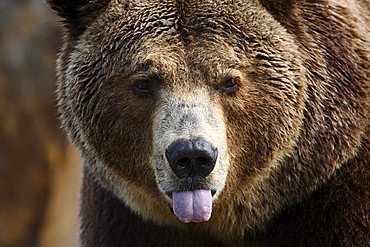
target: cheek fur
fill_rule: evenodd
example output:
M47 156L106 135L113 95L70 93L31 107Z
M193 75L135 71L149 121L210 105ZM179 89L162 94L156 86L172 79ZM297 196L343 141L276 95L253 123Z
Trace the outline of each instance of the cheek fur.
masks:
M301 108L296 107L283 99L276 98L276 94L269 94L263 86L259 87L251 84L243 87L237 94L228 97L224 97L220 99L226 119L228 146L230 160L231 172L229 176L232 181L239 181L240 184L250 184L252 180L270 170L273 166L277 165L284 155L289 155L299 133L302 116ZM245 176L240 176L237 174L245 174Z
M152 121L155 104L155 99L142 98L133 94L130 88L122 84L114 83L104 83L92 98L96 100L86 101L90 103L85 108L85 112L81 120L86 139L88 143L95 151L96 155L103 165L109 166L112 169L120 176L130 181L134 181L139 184L144 184L152 183L149 187L153 187L154 179L153 171L150 166L150 162L152 155ZM152 180L147 178L153 178Z

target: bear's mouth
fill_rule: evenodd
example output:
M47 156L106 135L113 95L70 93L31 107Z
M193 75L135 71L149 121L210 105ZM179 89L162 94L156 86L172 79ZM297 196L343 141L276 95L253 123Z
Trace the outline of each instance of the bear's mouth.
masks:
M212 211L212 204L215 193L216 195L216 190L202 189L197 190L183 191L175 191L166 193L172 200L173 206L171 211L175 214L178 219L184 223L190 223L192 222L197 223L204 222L208 221L211 217Z
M173 199L173 192L175 191L169 191L171 192L166 192L166 194L172 201ZM211 188L211 193L212 197L214 197L217 191L212 189Z

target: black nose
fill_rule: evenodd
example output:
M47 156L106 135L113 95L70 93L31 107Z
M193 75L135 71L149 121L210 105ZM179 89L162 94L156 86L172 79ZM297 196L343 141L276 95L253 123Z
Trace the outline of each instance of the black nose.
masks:
M170 144L166 152L166 156L169 163L176 176L180 178L193 177L205 177L211 173L214 168L217 159L218 153L217 149L209 142L202 138L196 138L194 139L179 139Z

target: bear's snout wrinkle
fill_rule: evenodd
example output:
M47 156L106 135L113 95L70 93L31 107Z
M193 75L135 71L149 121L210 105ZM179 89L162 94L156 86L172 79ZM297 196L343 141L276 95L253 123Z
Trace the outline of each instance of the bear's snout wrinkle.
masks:
M181 138L174 141L170 144L166 151L166 156L171 168L178 178L191 178L198 177L203 178L209 175L213 170L215 166L218 154L218 150L212 143L202 138L199 137L194 139L189 139Z

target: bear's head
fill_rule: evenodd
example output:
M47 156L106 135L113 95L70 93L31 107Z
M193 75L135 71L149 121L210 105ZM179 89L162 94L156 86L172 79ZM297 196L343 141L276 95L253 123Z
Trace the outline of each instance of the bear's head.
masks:
M58 60L58 102L63 125L72 140L81 150L87 168L101 184L143 217L161 223L182 225L178 219L184 222L210 221L202 225L227 225L233 223L238 215L242 216L253 225L253 221L244 214L253 214L254 203L260 199L252 192L264 180L274 175L274 170L291 153L301 129L306 87L305 76L295 42L288 33L264 8L259 1L141 1L131 0L50 1L51 6L64 18L65 28L64 44ZM241 211L238 204L250 209ZM177 217L170 211L172 207Z

